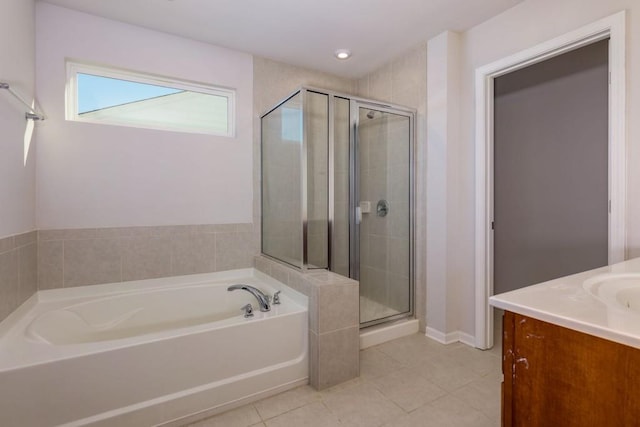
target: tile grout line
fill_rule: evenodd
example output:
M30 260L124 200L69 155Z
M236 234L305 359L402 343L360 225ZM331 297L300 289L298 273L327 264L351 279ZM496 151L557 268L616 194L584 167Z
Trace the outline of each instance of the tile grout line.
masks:
M124 241L125 237L117 237L114 239L116 239L118 243L118 247L120 262L120 282L124 282L124 246L125 242Z
M66 248L65 240L62 240L62 287L63 288L68 287L66 286L65 267L65 263L66 265L65 258L65 246Z

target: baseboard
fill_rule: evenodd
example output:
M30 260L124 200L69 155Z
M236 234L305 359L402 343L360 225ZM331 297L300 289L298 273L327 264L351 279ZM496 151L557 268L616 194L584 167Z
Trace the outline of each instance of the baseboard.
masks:
M460 331L459 334L459 340L460 342L472 347L475 347L475 338L474 336Z
M434 340L442 344L450 344L460 342L470 346L475 347L475 337L469 334L465 333L461 331L455 331L447 333L446 334L442 332L429 327L427 327L425 335L429 338Z

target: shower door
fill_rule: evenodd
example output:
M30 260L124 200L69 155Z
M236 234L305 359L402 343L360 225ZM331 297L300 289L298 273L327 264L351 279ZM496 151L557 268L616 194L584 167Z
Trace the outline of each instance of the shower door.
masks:
M357 102L352 107L354 137L352 141L352 157L351 202L354 227L351 234L351 277L360 281L360 321L362 327L413 314L413 268L412 209L413 137L412 114L392 109L386 109L376 105Z

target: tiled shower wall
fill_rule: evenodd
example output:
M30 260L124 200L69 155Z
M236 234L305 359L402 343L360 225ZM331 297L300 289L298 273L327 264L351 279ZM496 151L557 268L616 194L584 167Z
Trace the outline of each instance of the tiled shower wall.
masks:
M37 232L33 231L0 239L0 321L7 317L10 313L35 293L37 289Z
M327 95L308 92L306 98L305 112L307 131L307 190L308 204L307 208L308 224L308 260L309 264L319 268L329 268L328 251L328 177L328 163L329 118L328 113L329 99Z
M415 157L416 175L415 210L416 214L415 227L415 279L416 283L415 294L415 313L420 322L420 330L425 331L426 271L425 267L426 263L426 164L426 82L427 64L426 45L422 44L384 65L375 71L363 77L357 81L357 94L366 98L390 102L417 109Z
M254 155L254 220L257 228L260 228L260 195L261 187L260 183L261 175L260 163L261 159L260 150L261 127L260 116L279 102L283 100L301 86L315 87L347 94L353 93L355 85L353 80L343 78L317 71L307 69L259 57L254 57ZM320 221L310 221L310 234L326 236L326 218ZM288 244L292 254L300 254L301 250L299 246L300 242L296 235L296 242L292 243L282 240L281 244ZM326 246L315 245L311 259L318 259L317 253L326 253ZM282 173L291 175L291 166L282 169ZM326 192L323 199L322 191L315 194L319 199L326 200ZM288 199L285 194L281 194L277 199L283 201ZM287 253L287 249L283 248L281 253ZM326 263L326 260L320 260L320 264ZM288 236L295 235L289 231ZM321 160L317 156L315 160ZM286 162L288 159L280 159Z
M200 273L252 267L254 255L259 251L257 235L252 224L213 224L205 225L163 226L58 230L39 230L38 249L38 289L49 289Z
M268 115L262 125L262 137L265 142L263 156L267 159L268 165L263 168L263 186L259 189L265 192L264 202L263 233L263 248L265 253L276 258L298 265L302 258L301 244L302 238L301 215L301 179L301 145L292 141L288 141L283 138L283 127L301 125L299 119L289 124L285 118L285 108L295 111L301 108L299 104L300 96L296 96L285 104Z
M360 229L360 271L361 295L399 312L405 312L409 306L409 251L410 243L408 230L409 206L409 166L407 120L377 114L374 118L361 120L359 129L361 143L359 147L360 158L361 200L371 202L371 213L364 213ZM388 216L380 217L375 214L377 200L385 199L391 204ZM371 314L365 313L362 319L371 320Z

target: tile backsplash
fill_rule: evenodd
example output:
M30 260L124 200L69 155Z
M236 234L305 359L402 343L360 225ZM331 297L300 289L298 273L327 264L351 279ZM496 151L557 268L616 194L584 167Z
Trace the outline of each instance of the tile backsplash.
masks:
M259 251L259 234L252 224L210 224L204 225L162 226L55 230L40 230L38 241L38 286L40 290L162 277L253 267L253 258Z
M35 293L37 289L37 231L33 231L0 239L0 321L5 318L14 310Z

